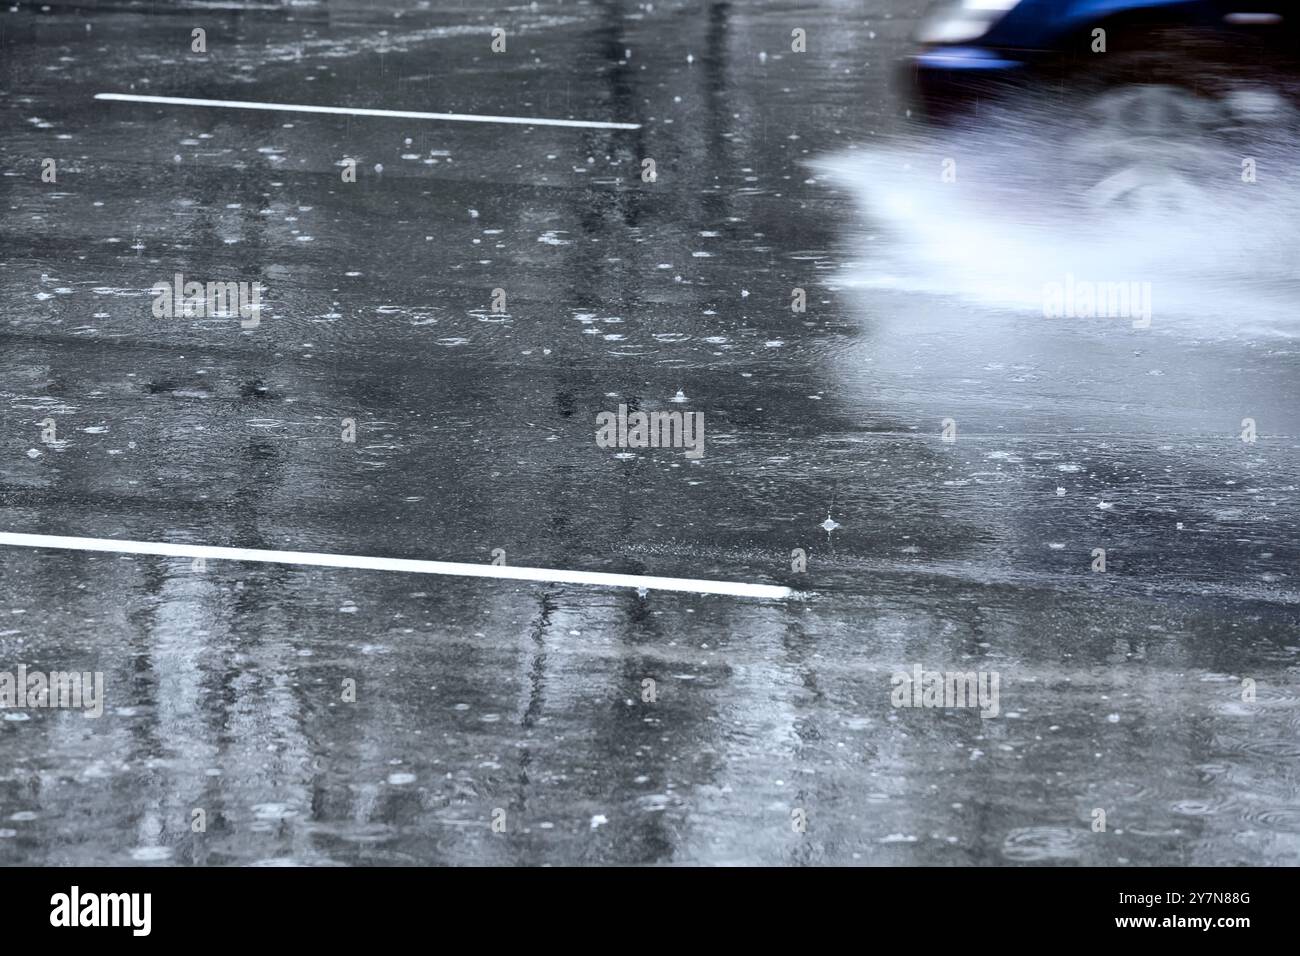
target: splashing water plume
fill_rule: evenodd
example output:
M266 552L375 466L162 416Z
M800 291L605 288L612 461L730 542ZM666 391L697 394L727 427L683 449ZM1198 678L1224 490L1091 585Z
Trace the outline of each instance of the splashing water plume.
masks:
M1154 330L1203 338L1300 337L1300 284L1295 275L1300 223L1300 126L1293 110L1262 110L1245 93L1236 102L1255 113L1244 122L1226 111L1167 130L1133 130L1096 121L1094 113L1053 111L1029 102L982 111L977 121L917 132L883 149L845 151L817 162L818 169L854 196L868 222L855 242L860 254L840 279L849 287L951 296L982 309L1045 316L1046 290L1071 282L1149 284ZM1169 87L1132 87L1114 97L1123 107L1164 98ZM1076 328L1107 319L1071 319ZM1212 110L1195 101L1193 110Z

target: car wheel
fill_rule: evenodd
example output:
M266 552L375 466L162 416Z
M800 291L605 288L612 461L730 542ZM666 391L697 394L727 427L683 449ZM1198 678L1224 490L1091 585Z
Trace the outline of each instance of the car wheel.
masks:
M1232 125L1231 114L1223 101L1197 94L1189 88L1168 84L1128 84L1093 95L1084 105L1070 145L1069 156L1085 201L1094 207L1184 210L1197 206L1203 200L1203 182L1227 146L1224 137Z

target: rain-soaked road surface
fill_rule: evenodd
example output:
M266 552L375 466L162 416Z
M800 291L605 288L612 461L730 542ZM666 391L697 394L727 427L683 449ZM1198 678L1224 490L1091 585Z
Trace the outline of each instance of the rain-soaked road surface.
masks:
M1175 312L1159 310L1161 283L1187 294L1186 254L1213 232L1111 220L1094 243L1070 211L1009 236L1043 205L1006 194L1018 153L964 184L971 207L935 212L945 148L899 145L905 121L887 82L920 2L540 3L489 13L470 0L413 7L333 2L268 9L19 8L0 12L0 531L490 563L499 548L508 564L786 584L809 594L783 601L302 567L0 548L0 669L104 671L105 715L9 707L0 721L0 863L400 863L1269 864L1300 858L1300 698L1298 694L1296 293L1274 247ZM1100 278L1155 280L1154 322L1048 319L961 283L998 276L1054 240L1061 276L1177 237L1179 258ZM243 111L94 101L106 92L641 123L628 132ZM595 416L619 406L704 413L707 451L598 448ZM179 273L192 280L262 282L266 302L255 329L228 316L154 318L150 287ZM917 667L998 674L999 714L891 706L891 674ZM1257 186L1277 210L1296 194L1280 168ZM790 53L792 28L807 30L808 53ZM191 53L192 28L206 29L207 54ZM792 288L807 290L807 312L791 311Z

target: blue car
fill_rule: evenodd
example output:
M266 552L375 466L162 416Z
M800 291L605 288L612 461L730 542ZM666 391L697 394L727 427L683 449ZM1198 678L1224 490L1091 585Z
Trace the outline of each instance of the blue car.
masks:
M1262 78L1272 88L1289 87L1295 75L1300 44L1300 4L1293 0L959 0L942 4L923 23L916 36L919 48L907 61L908 80L931 115L940 116L1011 89L1094 90L1126 83L1183 85L1202 95L1217 95L1233 86Z
M907 81L924 118L932 122L991 122L1009 110L1051 123L1061 181L1090 205L1191 208L1202 204L1204 184L1218 179L1272 131L1300 126L1296 90L1300 69L1300 0L959 0L942 5L917 31L918 50L906 60Z

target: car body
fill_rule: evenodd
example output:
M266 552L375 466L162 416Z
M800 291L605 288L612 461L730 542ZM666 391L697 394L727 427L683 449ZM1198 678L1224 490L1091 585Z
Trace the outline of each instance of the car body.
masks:
M1097 80L1125 61L1133 66L1128 79L1140 82L1167 82L1190 78L1194 83L1211 74L1237 74L1244 70L1294 75L1300 24L1299 0L949 0L934 10L917 31L918 48L906 61L906 83L928 113L940 117L960 105L1013 88L1067 86ZM1163 74L1151 80L1153 67Z

